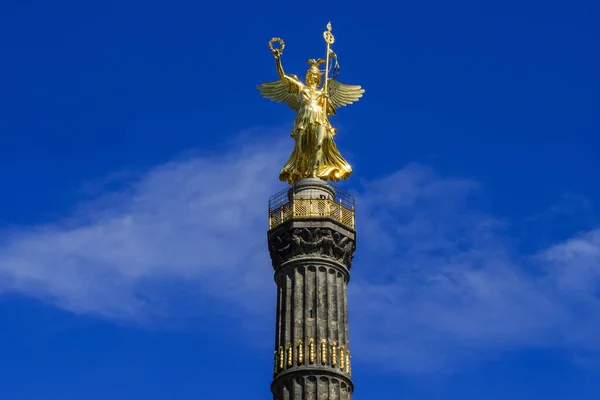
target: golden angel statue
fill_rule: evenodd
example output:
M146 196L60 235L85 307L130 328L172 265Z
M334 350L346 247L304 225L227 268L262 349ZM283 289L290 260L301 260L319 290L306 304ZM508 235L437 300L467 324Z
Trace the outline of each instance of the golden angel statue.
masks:
M336 64L333 71L340 73L336 54L331 51L330 46L334 40L329 23L328 30L323 34L327 45L327 59L310 59L306 62L310 65L303 84L296 75L285 74L281 61L281 54L285 44L280 38L273 38L269 44L275 60L279 80L258 85L259 92L265 97L278 102L284 102L297 113L291 134L295 141L294 149L289 159L280 172L280 180L291 184L309 177L332 181L346 179L352 172L351 167L339 152L333 138L337 130L330 125L329 116L335 114L337 109L359 100L365 91L360 86L343 84L337 81L337 73L332 77L328 77L330 60L335 58ZM325 78L323 83L323 73L318 67L325 62ZM273 48L273 42L279 42L280 48Z

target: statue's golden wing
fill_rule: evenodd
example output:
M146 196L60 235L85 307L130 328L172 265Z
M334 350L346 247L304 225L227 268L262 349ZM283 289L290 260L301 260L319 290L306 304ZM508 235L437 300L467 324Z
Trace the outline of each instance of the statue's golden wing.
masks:
M365 91L360 85L350 85L341 83L334 79L329 79L327 83L328 102L334 109L354 103L360 99Z
M286 103L290 108L297 112L300 109L301 101L298 89L292 82L287 82L284 80L279 80L272 82L267 82L263 83L257 87L260 93L265 97L273 101Z

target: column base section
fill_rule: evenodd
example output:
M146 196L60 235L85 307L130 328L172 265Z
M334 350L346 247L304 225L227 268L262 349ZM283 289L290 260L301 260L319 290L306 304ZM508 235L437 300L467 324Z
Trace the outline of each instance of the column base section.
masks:
M311 367L313 368L300 367L287 370L278 374L271 385L271 391L273 394L273 400L351 400L354 387L352 380L346 375L327 368Z

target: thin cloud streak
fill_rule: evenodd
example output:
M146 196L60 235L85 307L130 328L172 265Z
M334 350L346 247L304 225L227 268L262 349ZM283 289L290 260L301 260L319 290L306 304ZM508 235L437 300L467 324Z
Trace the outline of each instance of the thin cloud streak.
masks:
M260 288L269 281L268 256L265 251L265 199L277 189L277 182L265 177L273 176L281 157L276 147L254 146L233 152L224 157L195 158L169 163L153 169L122 193L111 193L94 202L100 209L83 208L91 213L85 216L86 223L73 226L73 221L66 227L60 225L35 227L12 233L12 238L0 251L0 291L22 293L45 300L59 307L78 313L88 313L125 320L149 319L164 299L154 297L151 288L162 280L197 281L197 291L210 296L227 298L249 307L255 306L242 300L242 291L250 289L257 292L257 305L264 301Z
M554 346L594 352L598 347L600 231L591 231L532 254L520 254L505 232L505 223L500 219L472 209L469 201L484 189L471 180L438 177L432 169L418 165L410 165L382 179L364 182L355 191L357 199L358 248L350 286L351 336L355 359L413 373L447 370L469 361L493 356L504 350ZM203 313L193 306L194 299L211 299L216 304L231 304L231 316L245 315L254 322L252 334L264 335L272 318L274 285L266 244L266 200L282 187L275 179L289 146L288 141L275 142L255 140L254 146L233 150L221 156L193 157L156 167L119 192L107 193L81 209L88 212L65 223L25 228L12 234L0 248L0 292L24 294L76 313L97 315L107 319L141 324L177 313ZM188 307L173 307L169 305L191 287Z
M466 207L469 198L481 188L475 183L462 180L439 178L431 169L420 166L410 166L368 187L363 194L365 206L362 218L366 226L363 235L363 256L357 256L355 278L350 289L354 339L363 345L356 347L360 358L378 362L387 360L387 366L407 372L423 372L453 367L455 363L483 357L491 357L506 349L579 346L582 350L595 350L600 342L597 335L600 324L600 299L598 295L600 271L600 231L592 231L531 255L519 254L504 234L505 224L492 216L473 211Z

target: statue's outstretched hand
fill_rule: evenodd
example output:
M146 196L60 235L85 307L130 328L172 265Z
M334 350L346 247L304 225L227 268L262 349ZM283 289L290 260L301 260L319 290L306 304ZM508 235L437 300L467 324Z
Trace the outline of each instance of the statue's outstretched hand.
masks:
M269 47L272 52L273 56L277 59L279 58L285 46L284 42L282 39L273 37L269 42ZM279 44L279 48L274 47L273 45L274 43L278 43Z

